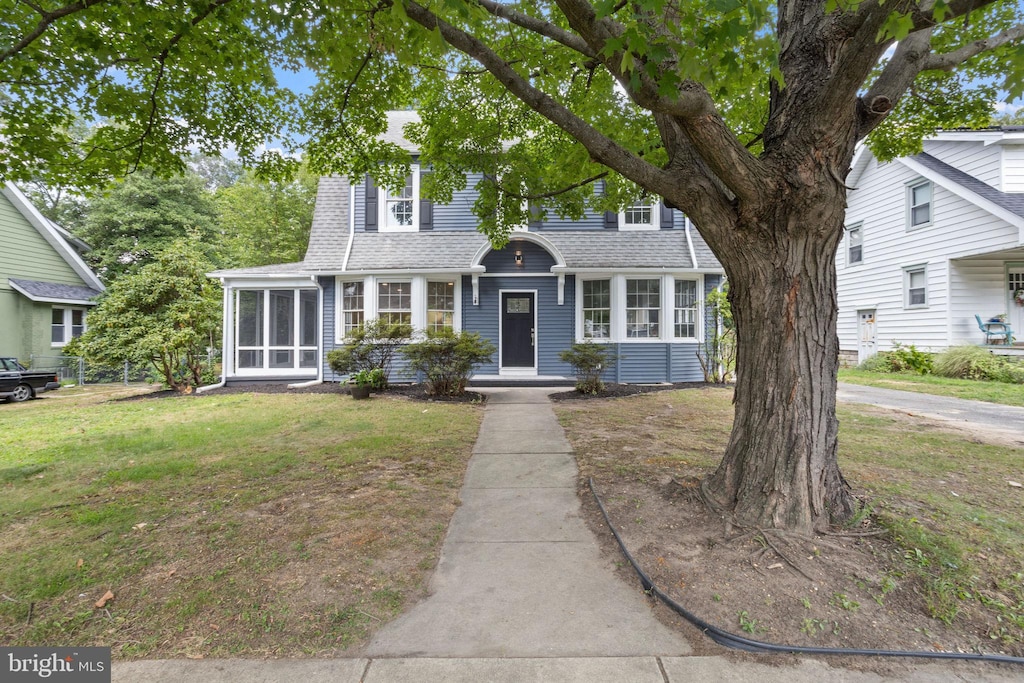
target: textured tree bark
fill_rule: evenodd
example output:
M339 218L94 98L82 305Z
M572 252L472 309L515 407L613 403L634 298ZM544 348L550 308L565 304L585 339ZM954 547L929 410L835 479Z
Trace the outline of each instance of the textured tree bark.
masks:
M840 184L825 182L812 189L773 203L736 232L740 242L718 253L729 276L729 295L737 331L737 377L734 427L719 469L702 482L702 492L707 503L741 527L784 529L808 534L851 516L855 504L837 463L838 420L835 413L838 354L835 253L842 236L845 203Z

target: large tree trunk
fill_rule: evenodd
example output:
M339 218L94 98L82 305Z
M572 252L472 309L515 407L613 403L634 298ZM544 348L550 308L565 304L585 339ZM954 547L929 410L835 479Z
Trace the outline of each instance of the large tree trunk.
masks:
M834 183L824 183L809 191L775 203L739 227L739 244L719 255L729 276L729 295L737 333L737 383L735 393L735 420L728 446L718 469L701 484L706 502L727 515L731 522L742 527L786 529L807 534L850 516L854 501L836 463L838 422L835 412L838 354L835 255L843 230L845 197Z

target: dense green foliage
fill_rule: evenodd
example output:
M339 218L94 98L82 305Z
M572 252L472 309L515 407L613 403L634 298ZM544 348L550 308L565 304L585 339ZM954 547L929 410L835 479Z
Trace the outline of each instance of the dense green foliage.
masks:
M351 374L378 369L383 372L375 376L378 382L372 386L376 389L386 389L390 380L392 364L400 348L412 335L411 325L398 323L390 324L377 318L365 322L350 333L342 346L327 353L326 358L331 369L340 374Z
M706 314L710 324L696 353L704 375L705 381L718 384L728 382L735 371L737 350L735 326L728 296L728 283L722 289L710 291L705 300Z
M208 350L219 346L221 316L219 287L205 275L211 267L196 244L198 235L173 241L149 263L113 282L100 302L89 314L89 327L76 344L75 351L84 355L89 362L106 366L117 366L125 362L151 363L169 387L185 392L203 383Z
M93 248L86 256L87 261L107 284L125 274L138 271L174 242L191 233L196 243L203 251L203 260L210 263L214 237L219 233L215 208L199 177L191 175L163 179L148 172L139 172L114 185L106 192L89 203L84 226L76 233Z
M613 352L607 346L598 344L590 340L574 343L571 347L560 352L559 359L572 366L577 378L575 386L578 392L586 394L599 394L604 388L604 383L601 378L604 371L608 369L609 363L613 358Z
M1005 357L996 355L981 347L968 345L953 347L935 357L933 364L933 373L942 377L993 381L1024 384L1024 364Z
M458 396L463 395L470 376L474 368L491 361L496 349L493 343L481 337L479 333L465 331L455 332L447 328L436 331L428 331L424 339L409 344L402 348L402 354L408 359L410 369L424 373L428 394L443 396Z

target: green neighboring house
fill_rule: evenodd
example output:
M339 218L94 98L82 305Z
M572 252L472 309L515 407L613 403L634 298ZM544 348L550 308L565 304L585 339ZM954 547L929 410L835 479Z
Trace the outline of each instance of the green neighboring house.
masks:
M0 356L17 356L26 366L32 357L61 355L63 346L85 329L87 310L96 304L95 298L105 290L104 285L85 263L78 252L88 248L41 214L18 188L9 182L3 185L0 200ZM54 363L37 362L38 367Z

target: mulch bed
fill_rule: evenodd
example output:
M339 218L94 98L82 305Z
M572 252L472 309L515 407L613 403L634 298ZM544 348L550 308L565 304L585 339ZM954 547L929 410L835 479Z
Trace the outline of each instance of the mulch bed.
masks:
M350 385L331 382L326 382L299 388L290 388L287 383L235 383L205 392L200 396L253 393L264 394L327 394L350 395L351 391ZM431 402L464 403L481 403L485 401L485 395L472 391L467 391L461 396L450 397L428 395L424 384L413 384L409 385L393 385L383 391L374 391L370 396L404 396L410 399ZM166 389L117 399L119 401L131 401L168 398L182 396L197 396L197 394L182 394L173 390Z
M679 383L645 384L622 384L608 383L602 392L595 394L585 394L574 390L552 394L549 399L557 401L584 400L621 397L661 391L672 390L702 388L712 386L722 386L699 382L681 382Z

